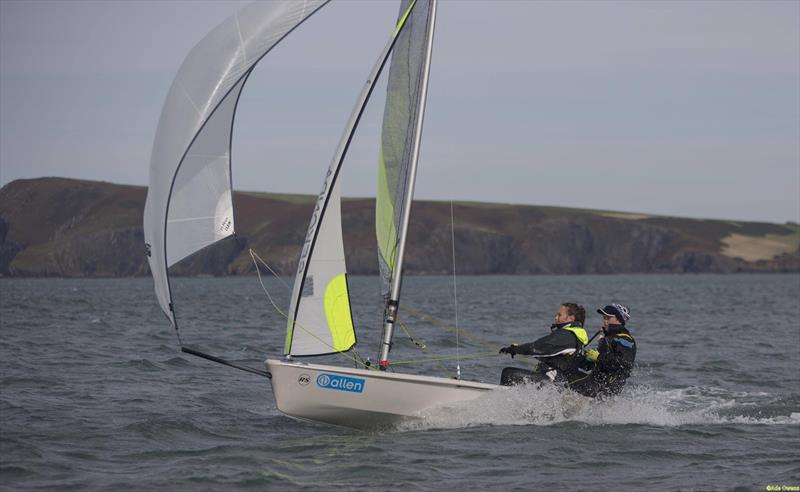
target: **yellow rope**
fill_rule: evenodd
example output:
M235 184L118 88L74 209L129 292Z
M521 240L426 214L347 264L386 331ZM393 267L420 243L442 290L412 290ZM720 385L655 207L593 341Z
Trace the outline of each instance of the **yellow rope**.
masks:
M426 345L418 343L413 337L404 322L403 319L398 316L397 320L403 330L411 341L421 350L425 353ZM439 369L443 372L448 372L449 368L445 366L443 360L435 360ZM401 360L400 364L405 364ZM398 362L393 362L394 365Z
M403 309L413 315L438 327L451 332L455 332L456 328L448 324L443 321L426 314L416 309L404 304ZM462 337L489 348L495 348L497 345L470 333L466 332L462 327L458 329Z
M411 334L407 327L401 318L398 317L397 320L399 325L406 335L411 341L413 343L421 350L425 351L426 347L427 348L425 344L417 342L415 338Z
M268 299L275 310L289 322L289 317L278 307L271 295L270 295L263 282L257 260L261 262L266 268L276 276L277 275L256 252L251 249L249 251L256 267L256 271L259 282ZM318 336L295 321L294 322L293 326L301 329L314 338L322 344L331 349L331 351L336 352L333 346L329 344ZM350 360L368 369L372 369L372 368L356 358L344 352L337 352L337 353Z
M411 307L406 305L403 309L413 315L438 327L447 331L456 332L456 328L454 326L450 325L445 322ZM463 338L466 338L476 343L488 348L496 349L497 345L466 331L462 328L457 328ZM523 358L519 360L526 365L535 366L539 363L537 360L528 360Z
M264 285L258 262L262 264L288 288L288 286L264 260L254 251L250 248L249 252L254 262L259 282L268 299L275 310L288 321L289 317L277 305ZM461 336L486 347L493 348L493 352L481 353L469 356L462 356L461 359L470 359L485 358L498 355L494 350L498 345L458 328ZM440 328L452 332L456 332L456 328L432 316L426 314L407 305L402 308L411 314ZM394 361L391 365L398 365L457 359L459 356L444 356L431 358L403 361ZM336 351L332 346L312 332L296 322L294 326L299 328L333 351ZM374 370L376 369L368 365L345 352L336 352L349 360L367 369ZM423 344L417 343L403 322L398 318L399 324L408 337L423 350L427 347ZM534 364L536 362L522 361L529 364Z
M459 356L444 356L438 357L413 360L401 361L396 361L392 362L392 365L410 364L419 363L431 361L440 361L451 360L459 358ZM460 356L460 359L473 359L493 357L497 356L497 353L493 351L489 353L481 353L475 354L468 356Z

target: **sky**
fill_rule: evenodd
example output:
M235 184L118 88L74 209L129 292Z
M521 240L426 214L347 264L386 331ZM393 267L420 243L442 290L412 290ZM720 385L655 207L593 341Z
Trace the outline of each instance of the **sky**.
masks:
M442 0L439 5L416 196L420 199L461 200L577 207L690 217L800 223L800 1L468 1ZM58 176L146 185L155 130L170 83L186 53L210 30L247 1L1 1L0 6L0 186L19 178ZM257 65L240 98L233 138L233 182L238 190L316 194L351 110L368 73L395 25L397 1L333 1L300 27ZM384 86L379 86L361 123L341 177L345 196L374 196Z

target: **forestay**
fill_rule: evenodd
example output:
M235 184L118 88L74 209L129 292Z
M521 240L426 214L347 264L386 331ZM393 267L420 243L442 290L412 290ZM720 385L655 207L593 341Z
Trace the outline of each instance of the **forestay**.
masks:
M256 63L289 33L325 4L328 0L275 0L250 4L219 25L197 44L185 59L174 80L163 107L151 157L149 186L144 215L144 231L147 255L159 304L173 325L177 328L169 285L168 268L184 258L234 233L231 173L231 132L238 99L246 80Z

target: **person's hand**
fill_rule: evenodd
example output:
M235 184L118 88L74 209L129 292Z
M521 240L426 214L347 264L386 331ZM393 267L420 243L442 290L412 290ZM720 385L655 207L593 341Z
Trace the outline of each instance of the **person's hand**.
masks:
M586 359L587 359L592 362L596 362L599 355L599 351L595 349L588 349L586 352Z
M509 354L513 358L517 353L516 348L517 350L517 344L513 344L509 346L501 348L499 351L500 354Z

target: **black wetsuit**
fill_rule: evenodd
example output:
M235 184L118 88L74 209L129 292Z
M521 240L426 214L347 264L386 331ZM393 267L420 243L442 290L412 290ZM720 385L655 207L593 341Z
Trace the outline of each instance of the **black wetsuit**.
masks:
M598 347L599 355L589 375L568 384L571 389L583 395L591 397L616 395L620 393L632 371L636 353L636 342L625 327L621 325L613 325L608 327L603 338L599 340Z
M586 338L585 331L582 327L568 323L551 326L551 333L533 342L515 346L514 350L515 354L537 356L540 361L536 368L532 371L514 367L507 367L502 370L501 385L509 385L550 380L561 383L567 383L585 376L587 372L578 372L579 367L585 366L583 351L584 344L571 329L580 330ZM553 378L547 374L554 370Z

